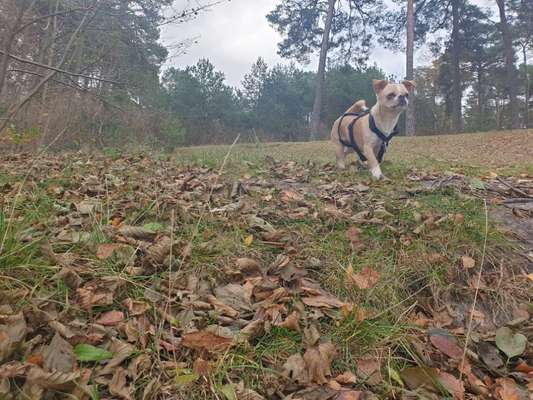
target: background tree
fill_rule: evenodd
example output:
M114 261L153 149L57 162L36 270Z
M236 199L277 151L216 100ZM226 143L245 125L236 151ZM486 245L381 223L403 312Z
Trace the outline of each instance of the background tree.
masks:
M506 71L506 87L509 98L510 108L511 125L512 129L517 129L520 127L519 112L517 94L518 91L516 81L517 72L515 66L515 58L512 34L507 16L506 4L506 0L496 0L500 18L499 25L502 35L504 47Z
M415 36L415 23L414 4L414 0L407 0L407 19L406 23L407 27L406 31L406 79L410 80L414 80L414 58ZM406 136L415 136L415 111L416 103L411 101L406 114Z
M278 45L280 56L305 62L309 61L311 55L320 50L319 65L316 77L316 91L310 130L310 138L317 138L320 119L327 57L337 60L359 62L366 60L372 37L371 32L376 22L383 5L381 1L359 0L330 0L326 1L314 0L282 0L278 6L266 16L268 20L284 38Z

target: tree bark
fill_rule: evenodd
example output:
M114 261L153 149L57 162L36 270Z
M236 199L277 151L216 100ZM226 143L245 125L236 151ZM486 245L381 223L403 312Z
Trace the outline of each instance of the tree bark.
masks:
M325 23L320 52L319 63L316 80L316 89L314 102L310 124L310 140L316 140L319 136L320 132L320 118L322 105L322 101L325 87L325 73L327 57L327 53L329 48L329 41L332 22L334 15L336 0L328 0L328 8Z
M460 0L452 0L452 47L451 51L452 75L452 128L455 133L462 132L463 128L462 113L462 86L461 81L460 58L461 46L459 34L459 22L460 18L459 14Z
M414 27L415 23L414 8L414 0L407 0L407 32L406 55L406 80L414 80ZM406 119L406 136L414 136L416 128L415 111L415 103L414 99L411 99L407 110Z
M525 76L525 88L524 92L525 96L524 119L524 125L526 129L529 128L529 102L530 92L529 90L530 86L528 66L527 53L527 46L523 44L522 52L523 50L523 60Z
M506 14L505 5L505 0L495 0L498 6L500 19L500 28L502 35L504 47L506 70L506 86L509 98L509 103L511 122L511 128L516 129L520 128L519 111L517 96L517 87L516 78L517 76L514 63L514 54L512 34L510 30Z

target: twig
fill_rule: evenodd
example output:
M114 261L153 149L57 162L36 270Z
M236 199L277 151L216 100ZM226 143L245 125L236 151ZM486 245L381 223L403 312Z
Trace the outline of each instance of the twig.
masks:
M528 194L521 190L513 186L507 182L502 179L498 177L496 179L501 183L503 184L513 191L521 195L522 196L529 198L533 198L533 196Z
M488 237L488 213L487 202L484 198L485 222L485 235L480 266L476 284L476 288L475 292L472 306L470 314L468 326L463 353L460 366L460 372L459 381L462 381L463 374L466 357L468 350L468 346L472 330L473 320L476 305L480 287L486 253L486 248Z

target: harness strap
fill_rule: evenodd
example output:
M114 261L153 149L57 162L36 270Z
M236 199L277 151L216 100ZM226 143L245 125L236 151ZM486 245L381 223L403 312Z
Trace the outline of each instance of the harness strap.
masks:
M377 157L378 162L381 163L389 143L393 137L399 134L399 128L397 124L393 131L388 135L384 134L377 126L373 116L368 109L367 111L357 113L346 113L341 116L338 127L338 134L340 143L347 147L352 148L363 162L367 161L367 158L366 158L357 144L354 137L353 128L356 122L362 117L369 114L369 127L374 134L381 140L381 145ZM342 138L340 130L343 119L348 116L355 116L354 120L349 124L348 129L350 142L345 142Z

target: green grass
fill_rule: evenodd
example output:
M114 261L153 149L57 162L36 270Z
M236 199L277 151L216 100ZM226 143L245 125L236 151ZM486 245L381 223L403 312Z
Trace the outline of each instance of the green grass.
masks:
M455 160L455 154L424 155L414 154L434 139L422 138L418 149L411 149L406 140L401 140L383 170L392 182L371 182L368 173L351 170L324 177L323 172L332 158L324 143L297 144L239 145L234 148L223 171L223 181L229 183L249 176L277 181L277 169L265 157L300 162L295 168L309 171L309 182L294 186L296 190L307 191L306 200L319 212L325 202L316 196L318 186L333 177L340 185L367 184L370 191L350 198L348 210L353 213L384 207L390 215L381 217L381 223L356 224L352 221L311 212L300 218L292 219L274 209L273 204L254 194L247 199L256 212L284 234L294 249L287 254L295 265L307 267L308 273L332 293L364 310L367 316L361 321L353 314L341 317L342 312L325 314L316 322L324 340L333 340L340 354L333 366L335 372L354 371L356 362L360 357L377 353L384 354L388 364L397 370L419 361L409 342L409 336L424 333L412 324L411 311L419 299L437 293L456 294L456 287L468 286L469 272L461 271L460 256L469 255L479 262L487 239L487 269L496 268L497 258L513 251L510 241L490 219L486 238L484 202L451 187L428 193L405 194L407 189L419 186L408 178L412 171L427 175L454 172L466 175L475 187L478 179L493 171L501 175L532 173L533 165L481 165ZM176 287L183 291L188 275L193 274L213 284L225 284L228 280L221 271L238 257L253 257L266 268L283 250L261 242L260 237L240 215L229 217L206 214L199 223L195 215L187 212L178 215L172 194L164 198L158 193L142 196L129 192L137 177L128 177L124 191L102 196L103 215L85 220L82 231L88 234L86 242L72 244L53 245L56 252L72 252L88 263L92 277L121 276L127 280L117 292L114 305L79 314L88 319L100 311L117 309L125 298L144 300L146 287L166 285L168 266L148 276L128 276L121 261L113 258L104 261L94 259L97 244L110 242L103 228L112 214L126 210L125 224L160 223L166 233L172 230L179 252L192 237L193 250L191 258L182 265L174 266ZM26 290L50 296L63 309L77 306L68 303L74 294L63 282L52 277L61 267L51 266L40 250L41 242L57 232L56 217L69 213L69 197L56 196L52 189L59 186L76 192L82 184L82 177L97 170L82 171L70 160L64 163L60 176L26 184L19 198L4 202L0 217L0 240L5 237L0 257L0 291ZM246 387L263 392L289 355L305 352L302 333L274 326L248 344L234 348L219 359L211 379L212 389L202 380L182 390L191 399L213 398L212 390L219 393L228 382L244 381ZM166 166L201 166L218 170L228 150L227 145L178 150ZM351 264L356 274L367 266L379 272L380 278L375 287L363 290L347 282L346 270ZM362 247L353 252L346 230L354 226L359 229ZM17 183L21 176L13 173L9 175L0 174L0 186ZM432 216L441 223L416 232L422 222ZM112 149L105 152L109 162L121 160L122 152ZM490 292L495 305L505 302L505 295ZM245 246L244 240L251 233L255 237L250 247ZM213 324L217 320L210 314L203 322ZM272 196L276 198L281 188L272 188ZM310 258L318 260L320 265L311 267ZM137 383L139 391L148 381L143 380ZM380 388L386 393L389 377ZM170 175L166 183L173 184L176 177ZM156 311L150 312L156 320L160 318ZM169 215L176 212L173 226ZM165 157L157 157L158 162L167 162ZM315 166L306 166L309 159L313 160ZM284 205L288 210L297 206ZM149 167L145 174L154 173ZM295 303L286 304L289 310Z

